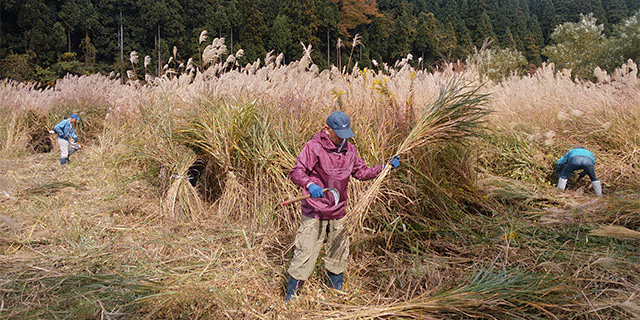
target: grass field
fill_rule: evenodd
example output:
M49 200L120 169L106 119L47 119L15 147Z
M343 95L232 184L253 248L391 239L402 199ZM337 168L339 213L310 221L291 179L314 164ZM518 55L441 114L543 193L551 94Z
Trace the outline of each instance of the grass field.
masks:
M125 84L100 76L64 78L53 88L39 90L31 85L0 82L0 319L627 319L640 317L640 201L637 194L640 189L640 85L633 64L614 77L594 84L575 82L564 72L545 66L530 76L509 78L497 84L480 78L476 66L468 63L463 70L426 73L406 65L344 74L337 70L319 72L308 58L283 66L272 56L259 67L158 80L153 85L134 82ZM299 205L283 207L278 203L301 192L286 176L303 144L323 127L325 117L335 109L350 114L360 155L371 167L402 153L401 167L375 182L353 182L349 189L352 236L351 255L343 292L331 291L324 284L322 259L296 301L283 302L288 267L300 213ZM603 183L604 197L595 197L588 180L570 179L567 192L556 189L553 165L568 149L581 144L596 154L596 173ZM83 147L66 166L60 166L57 144L46 130L74 111L82 118L76 129ZM468 100L437 100L452 82L478 104L472 110ZM207 163L195 189L185 179L189 167L198 158ZM469 117L449 113L457 101ZM427 105L444 116L424 118Z

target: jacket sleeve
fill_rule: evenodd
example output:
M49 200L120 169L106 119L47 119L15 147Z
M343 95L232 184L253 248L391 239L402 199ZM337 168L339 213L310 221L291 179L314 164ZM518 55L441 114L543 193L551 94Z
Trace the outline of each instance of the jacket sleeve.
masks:
M568 153L566 154L559 159L556 164L558 166L562 166L567 163L568 159L569 158Z
M557 173L559 174L561 171L563 167L568 161L570 157L569 154L569 152L568 152L560 158L556 163L555 168Z
M318 161L317 154L313 151L313 147L308 142L298 156L295 164L291 170L289 174L289 178L296 184L306 189L307 184L313 182L309 175Z
M53 129L57 134L60 137L64 137L64 130L62 126L63 124L63 122L61 122L56 125L55 125Z
M73 136L73 139L77 141L78 139L78 138L73 127L70 124L69 133L69 134L72 138Z
M356 158L352 173L353 177L359 180L369 180L374 178L378 176L383 169L383 165L379 165L371 168L366 165L365 161L358 156Z

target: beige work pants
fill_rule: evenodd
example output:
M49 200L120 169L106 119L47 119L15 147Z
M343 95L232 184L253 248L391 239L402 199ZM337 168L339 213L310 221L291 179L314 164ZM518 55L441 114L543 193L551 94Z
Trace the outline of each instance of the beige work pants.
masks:
M296 238L294 255L288 270L290 276L298 280L308 280L313 271L317 258L326 239L324 263L327 270L335 274L343 273L346 269L349 252L349 234L342 222L344 218L339 220L320 220L302 216L302 220Z
M76 149L76 150L80 149L80 148L79 144L72 140L68 140L60 138L57 139L60 148L61 154L60 158L68 158L69 149L72 148Z

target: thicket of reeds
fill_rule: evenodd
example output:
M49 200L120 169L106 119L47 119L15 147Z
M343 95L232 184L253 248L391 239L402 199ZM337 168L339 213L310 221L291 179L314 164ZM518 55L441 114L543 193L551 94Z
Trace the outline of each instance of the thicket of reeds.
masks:
M270 54L262 64L155 80L153 84L129 83L124 85L102 76L69 77L44 90L13 82L0 82L0 204L0 319L39 318L265 319L288 318L331 319L529 319L538 318L587 319L640 317L638 246L639 211L638 144L639 85L632 62L599 83L575 83L567 73L545 65L532 75L506 79L499 83L481 82L476 66L469 62L464 70L427 73L413 69L406 60L395 67L344 73L336 69L319 71L308 58L283 65ZM349 194L350 225L357 228L343 293L325 288L320 259L313 277L302 286L300 298L286 305L283 301L286 273L299 220L299 206L280 206L280 202L301 192L286 176L303 144L323 127L326 116L336 109L350 114L359 154L370 166L385 163L395 154L401 155L401 166L376 181L351 183ZM605 197L595 198L587 180L572 179L566 192L555 190L554 162L576 144L592 149L597 159L596 172L603 183ZM45 131L73 111L81 114L77 132L85 148L74 155L69 166L59 167L55 139ZM199 158L204 164L195 188L189 182L189 167ZM49 140L53 151L37 149L37 141Z

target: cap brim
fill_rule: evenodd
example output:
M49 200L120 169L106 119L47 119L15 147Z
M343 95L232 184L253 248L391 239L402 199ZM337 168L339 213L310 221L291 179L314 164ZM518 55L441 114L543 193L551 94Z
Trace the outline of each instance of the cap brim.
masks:
M349 128L345 128L343 129L333 129L338 137L342 139L348 139L354 137L354 135L353 131Z

